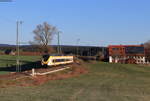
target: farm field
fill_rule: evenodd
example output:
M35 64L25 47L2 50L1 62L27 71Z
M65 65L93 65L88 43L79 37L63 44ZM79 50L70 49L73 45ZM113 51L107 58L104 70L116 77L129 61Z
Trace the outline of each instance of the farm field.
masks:
M28 87L16 86L5 88L0 88L0 101L149 101L150 97L150 67L146 66L142 66L127 64L112 64L100 62L97 62L93 63L85 63L87 69L88 69L89 73L70 78L67 79L57 80L48 81L48 82L42 85L38 86L32 86ZM36 61L35 57L21 57L26 61L30 62L30 58L32 61ZM9 57L5 56L4 55L3 59L7 59ZM1 66L6 64L1 64L4 62L0 62L0 64Z

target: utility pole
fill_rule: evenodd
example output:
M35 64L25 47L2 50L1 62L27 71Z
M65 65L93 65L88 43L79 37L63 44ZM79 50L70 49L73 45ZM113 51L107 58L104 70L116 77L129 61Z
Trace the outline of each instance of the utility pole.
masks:
M21 70L20 66L19 55L20 55L19 52L19 24L22 24L22 21L17 21L16 24L17 25L16 30L16 50L17 54L16 61L16 72L20 72Z
M80 39L77 39L77 47L76 51L77 51L76 55L78 56L78 52L79 48L78 50L79 46L78 47Z
M60 35L61 31L58 32L58 35L57 39L58 37L58 41L57 50L58 54L62 53L61 52L60 39Z

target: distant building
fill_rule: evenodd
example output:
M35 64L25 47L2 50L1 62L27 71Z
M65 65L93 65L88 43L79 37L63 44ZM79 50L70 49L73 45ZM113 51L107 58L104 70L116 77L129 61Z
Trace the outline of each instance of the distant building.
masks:
M145 63L145 50L143 45L110 45L108 46L109 54L109 62L112 63L126 63L137 64L141 64Z

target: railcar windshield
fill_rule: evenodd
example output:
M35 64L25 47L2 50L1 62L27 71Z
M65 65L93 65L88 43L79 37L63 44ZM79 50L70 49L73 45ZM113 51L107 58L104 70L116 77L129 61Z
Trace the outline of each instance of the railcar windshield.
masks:
M48 54L44 55L42 57L44 61L47 61L50 55Z

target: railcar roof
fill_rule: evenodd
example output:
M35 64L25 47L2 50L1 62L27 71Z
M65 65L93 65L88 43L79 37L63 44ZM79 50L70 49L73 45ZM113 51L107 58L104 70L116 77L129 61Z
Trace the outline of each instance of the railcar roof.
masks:
M46 54L43 56L47 55L45 56L67 56L69 55L59 54Z

